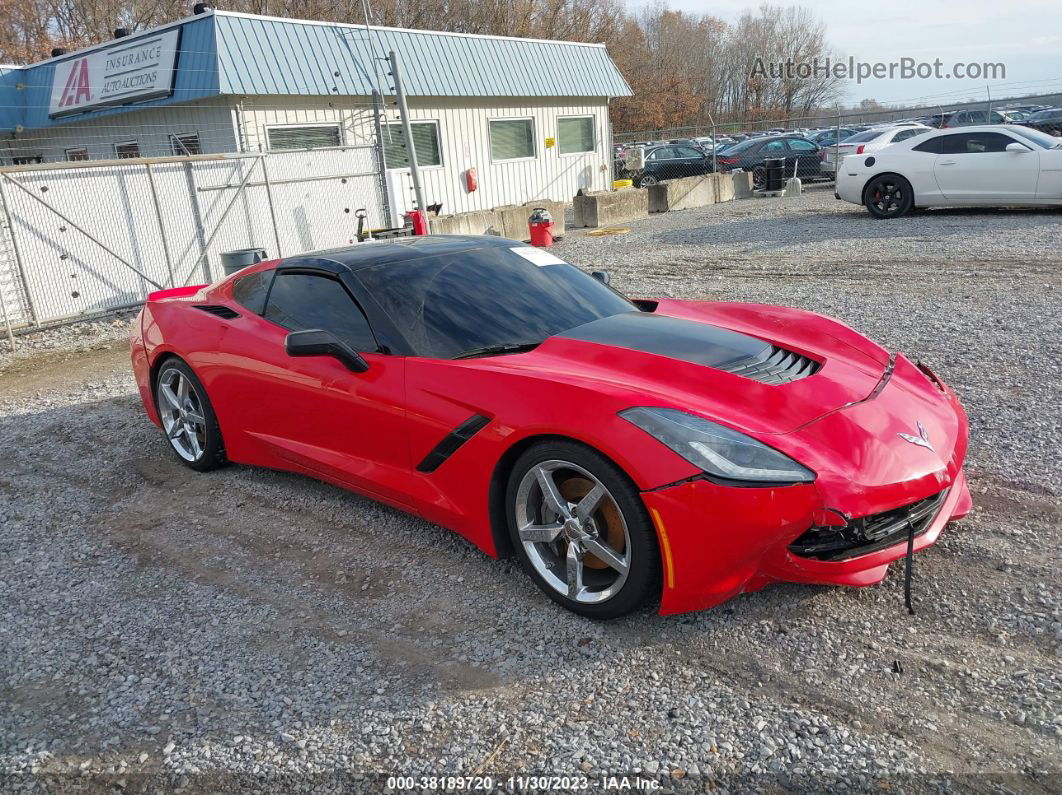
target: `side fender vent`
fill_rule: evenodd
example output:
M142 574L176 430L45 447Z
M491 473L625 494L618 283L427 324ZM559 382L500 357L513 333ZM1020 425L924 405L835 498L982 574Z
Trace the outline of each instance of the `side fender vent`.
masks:
M196 305L194 308L214 315L226 319L234 319L240 316L237 312L226 306L220 305Z

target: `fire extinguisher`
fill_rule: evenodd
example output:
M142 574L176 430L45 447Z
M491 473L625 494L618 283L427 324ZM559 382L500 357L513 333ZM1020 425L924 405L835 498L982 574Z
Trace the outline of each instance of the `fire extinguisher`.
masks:
M478 187L478 176L475 168L468 168L465 173L466 190L471 193L476 191Z
M552 216L546 208L534 208L529 220L530 240L532 246L546 248L551 247L553 243L553 223Z

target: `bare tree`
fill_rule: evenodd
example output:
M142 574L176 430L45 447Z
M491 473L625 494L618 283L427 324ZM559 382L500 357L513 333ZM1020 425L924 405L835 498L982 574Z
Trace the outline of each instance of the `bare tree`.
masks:
M371 0L372 23L400 27L604 43L634 92L632 97L618 99L611 104L614 126L621 130L705 125L707 120L751 122L811 114L836 102L841 83L828 75L793 76L759 72L757 65L823 61L830 52L823 23L805 8L764 5L729 25L718 18L672 10L660 0L636 12L628 11L621 0ZM27 63L46 57L53 46L78 47L108 40L117 26L139 30L189 15L192 0L0 0L0 62ZM362 0L227 0L226 8L250 13L351 23L364 22Z

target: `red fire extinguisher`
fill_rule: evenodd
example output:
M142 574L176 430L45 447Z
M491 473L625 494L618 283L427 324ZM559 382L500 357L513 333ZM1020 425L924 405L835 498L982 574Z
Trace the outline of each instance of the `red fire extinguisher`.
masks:
M532 246L546 248L551 247L553 243L553 221L551 215L546 208L534 208L529 220L530 240Z
M414 236L428 235L427 217L423 210L417 210L409 211L404 214L404 218L412 227Z

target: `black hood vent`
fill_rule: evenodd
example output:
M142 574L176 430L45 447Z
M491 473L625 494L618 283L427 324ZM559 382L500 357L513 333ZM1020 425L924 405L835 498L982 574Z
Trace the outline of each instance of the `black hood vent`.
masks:
M761 339L702 322L642 312L629 312L602 318L567 331L557 336L655 354L710 367L773 385L785 384L814 374L821 364L809 358L774 345Z
M753 379L768 384L777 385L789 383L811 375L820 370L820 364L813 359L777 346L772 345L766 350L750 359L717 368L730 373Z

